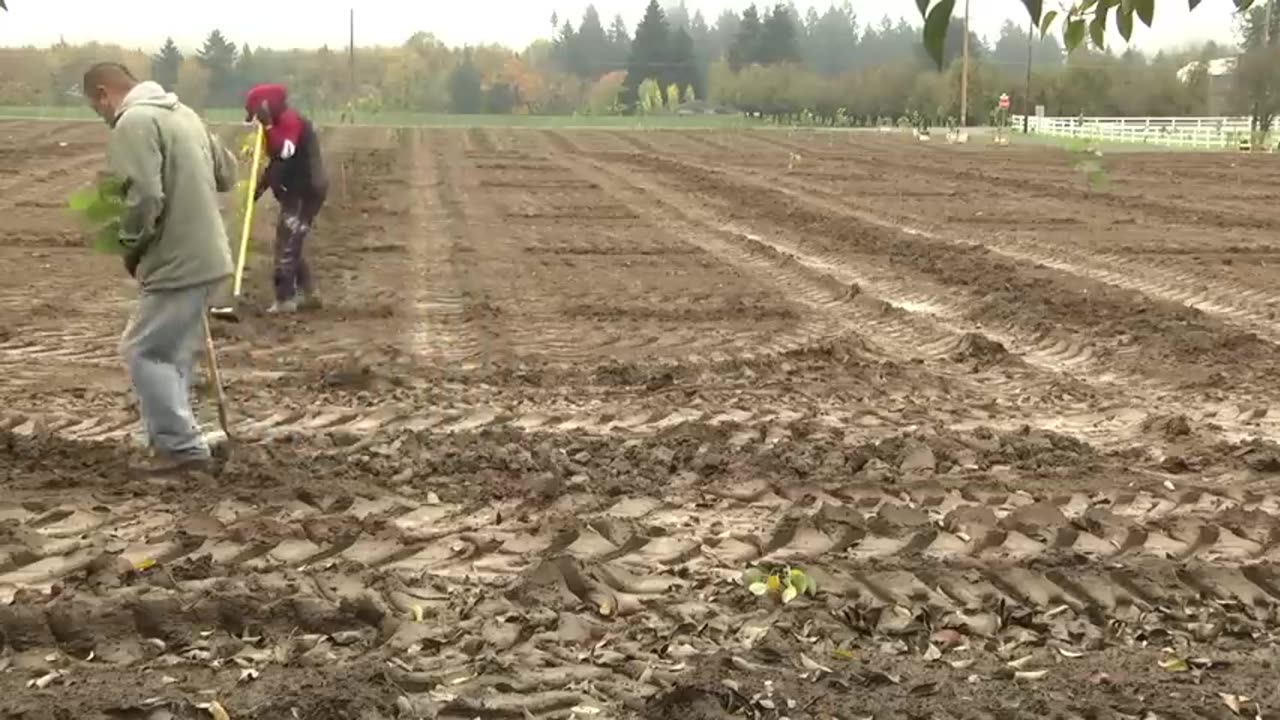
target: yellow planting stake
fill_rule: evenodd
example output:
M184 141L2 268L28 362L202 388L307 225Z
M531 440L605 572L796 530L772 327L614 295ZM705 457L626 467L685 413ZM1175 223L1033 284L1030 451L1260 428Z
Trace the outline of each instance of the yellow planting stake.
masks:
M252 225L255 200L264 143L264 126L259 122L255 122L256 128L254 150L246 199L242 231L233 284L233 295L237 300L241 294L242 283Z

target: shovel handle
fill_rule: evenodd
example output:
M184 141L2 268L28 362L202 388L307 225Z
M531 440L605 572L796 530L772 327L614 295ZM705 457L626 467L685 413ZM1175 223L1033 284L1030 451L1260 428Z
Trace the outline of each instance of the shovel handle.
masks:
M255 204L255 197L257 189L264 142L264 127L261 122L255 121L255 139L254 150L250 173L248 179L248 190L245 201L242 230L233 283L233 298L238 299L241 294L243 276L246 262Z
M207 364L215 392L219 423L227 439L231 440L231 436L226 405L226 399L215 350L208 313L201 313L202 320Z

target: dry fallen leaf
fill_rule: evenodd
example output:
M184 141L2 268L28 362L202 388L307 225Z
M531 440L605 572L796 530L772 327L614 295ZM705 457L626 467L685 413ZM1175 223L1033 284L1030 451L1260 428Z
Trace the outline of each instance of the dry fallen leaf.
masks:
M1022 680L1038 680L1044 677L1048 674L1049 670L1039 670L1037 671L1019 671L1014 674L1015 679Z
M812 671L820 671L829 674L834 673L831 669L824 666L811 659L803 653L801 653L800 658L802 666L807 670Z
M936 646L931 643L923 654L924 661L931 662L941 659L943 652Z
M1072 659L1077 659L1083 657L1085 653L1061 647L1058 647L1058 652L1064 657Z
M1029 655L1010 661L1006 663L1008 667L1016 669L1024 667L1034 659L1034 655Z
M46 689L54 682L62 677L65 673L56 670L38 678L28 681L26 687L29 689Z
M1180 658L1172 657L1167 660L1163 660L1158 663L1160 667L1170 672L1187 672L1189 667L1186 661Z

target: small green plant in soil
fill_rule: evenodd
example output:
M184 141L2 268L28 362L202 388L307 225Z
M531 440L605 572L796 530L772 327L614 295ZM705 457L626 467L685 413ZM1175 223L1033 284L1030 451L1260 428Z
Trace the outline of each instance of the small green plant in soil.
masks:
M105 175L95 184L77 191L69 198L68 205L71 211L76 214L89 231L92 248L98 252L122 256L127 250L120 242L119 234L122 215L124 211L124 184L120 179Z
M743 573L742 582L754 595L761 596L775 594L779 596L783 604L787 604L801 595L807 594L811 596L816 595L817 583L800 569L782 566L770 569L758 567L749 568Z
M1109 179L1103 160L1103 154L1101 150L1088 140L1078 139L1070 143L1067 148L1070 153L1077 158L1074 168L1083 174L1090 189L1098 191L1106 189Z

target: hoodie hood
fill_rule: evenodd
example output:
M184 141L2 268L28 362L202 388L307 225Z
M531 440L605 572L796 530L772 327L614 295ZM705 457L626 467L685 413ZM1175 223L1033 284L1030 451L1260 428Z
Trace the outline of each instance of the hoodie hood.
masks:
M245 108L246 112L246 122L252 122L258 109L264 105L269 115L273 121L278 120L282 114L288 107L288 94L285 86L278 84L260 84L250 89L246 96Z
M179 106L179 100L176 94L167 91L159 84L153 81L145 81L137 84L124 98L116 115L117 119L129 110L135 107L144 106L158 107L171 110Z

